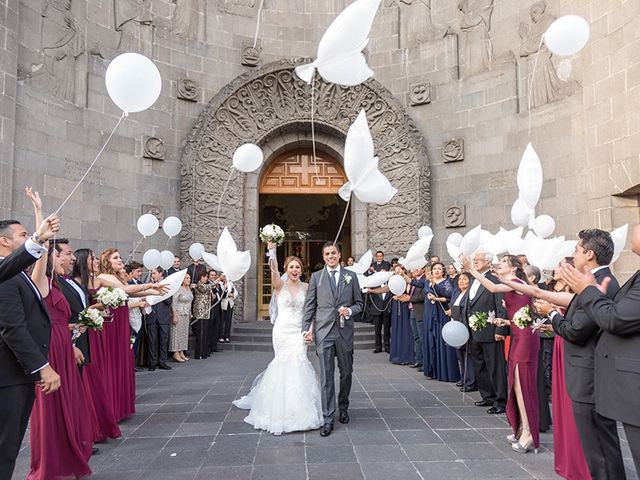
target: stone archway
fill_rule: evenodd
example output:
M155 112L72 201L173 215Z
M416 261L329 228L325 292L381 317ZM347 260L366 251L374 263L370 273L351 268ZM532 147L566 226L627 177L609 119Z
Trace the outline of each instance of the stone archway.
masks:
M258 254L257 193L261 171L245 175L232 169L231 157L236 148L245 143L256 143L264 150L266 160L263 169L279 150L294 147L296 143L308 142L311 116L311 87L296 77L292 69L305 59L276 61L236 78L213 97L196 122L187 140L181 164L181 183L180 200L183 229L181 235L181 251L187 251L190 244L196 241L203 243L209 252L215 249L219 233L216 225L228 226L239 248L250 250L253 258ZM360 85L348 88L327 83L316 77L314 123L319 147L337 150L341 159L343 142L349 127L362 108L366 112L381 170L399 191L389 204L382 206L354 203L354 248L359 256L369 247L385 249L390 252L403 253L414 240L418 226L429 222L431 216L430 175L427 154L421 135L402 105L376 80L372 79ZM256 272L254 268L244 279L244 301L237 307L238 318L242 318L243 310L252 318L256 310ZM231 178L217 219L217 204L225 184Z

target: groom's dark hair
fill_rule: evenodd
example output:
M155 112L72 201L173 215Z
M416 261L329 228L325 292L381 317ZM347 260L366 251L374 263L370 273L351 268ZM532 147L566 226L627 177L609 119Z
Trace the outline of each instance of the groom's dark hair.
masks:
M341 253L341 249L339 245L340 244L335 243L331 241L326 241L323 245L322 247L322 251L324 251L324 249L330 247L335 247L337 249L339 253Z

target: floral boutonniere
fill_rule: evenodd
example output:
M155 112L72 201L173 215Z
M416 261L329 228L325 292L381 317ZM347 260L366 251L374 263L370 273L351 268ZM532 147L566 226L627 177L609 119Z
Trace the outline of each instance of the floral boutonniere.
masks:
M344 274L343 277L343 282L347 285L349 285L352 280L351 276Z

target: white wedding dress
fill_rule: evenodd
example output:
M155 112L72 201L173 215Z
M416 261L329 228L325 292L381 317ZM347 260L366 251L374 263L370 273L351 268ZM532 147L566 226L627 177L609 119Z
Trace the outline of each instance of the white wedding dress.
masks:
M317 429L324 424L323 419L319 383L314 369L307 356L307 348L301 333L303 310L306 295L307 285L301 283L297 294L293 297L285 281L277 295L278 314L273 328L272 339L275 356L268 366L254 381L249 394L232 403L238 408L251 410L244 421L259 429L265 430L276 435L288 432Z

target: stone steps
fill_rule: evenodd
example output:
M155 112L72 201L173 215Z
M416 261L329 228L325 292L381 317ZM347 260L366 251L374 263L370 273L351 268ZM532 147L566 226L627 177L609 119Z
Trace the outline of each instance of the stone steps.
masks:
M222 345L223 350L246 351L257 351L266 352L273 351L271 335L273 326L267 321L256 321L254 322L246 322L234 324L232 334L231 343L226 343ZM354 349L359 350L374 349L374 331L372 325L359 322L355 324L354 341Z

